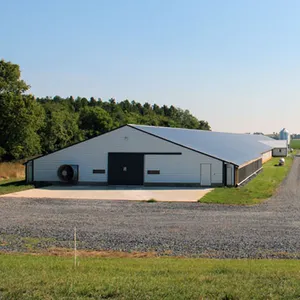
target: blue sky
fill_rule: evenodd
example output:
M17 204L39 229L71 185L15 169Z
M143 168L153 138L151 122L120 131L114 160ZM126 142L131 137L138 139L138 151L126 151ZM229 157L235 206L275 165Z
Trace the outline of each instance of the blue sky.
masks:
M152 103L173 105L190 110L198 118L207 120L215 131L245 132L261 131L267 133L286 127L291 132L300 132L300 1L284 0L206 0L159 0L113 0L109 1L95 0L25 0L0 0L1 13L0 24L0 58L20 64L23 79L32 86L31 93L37 96L81 96L107 99L114 97L118 101L126 99Z

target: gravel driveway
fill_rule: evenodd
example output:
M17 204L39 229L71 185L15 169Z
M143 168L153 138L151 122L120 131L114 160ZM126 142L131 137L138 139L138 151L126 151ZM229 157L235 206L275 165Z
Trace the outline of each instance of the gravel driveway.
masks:
M156 251L162 254L167 253L178 255L217 257L295 257L300 258L300 157L295 157L291 172L283 183L276 196L260 205L249 207L244 207L202 204L198 203L168 203L160 202L154 203L117 201L34 199L0 198L0 250L9 251L25 251L34 248L40 248L54 246L71 247L73 229L76 225L80 248L91 249L108 249L128 251ZM25 237L31 237L39 239L29 239Z

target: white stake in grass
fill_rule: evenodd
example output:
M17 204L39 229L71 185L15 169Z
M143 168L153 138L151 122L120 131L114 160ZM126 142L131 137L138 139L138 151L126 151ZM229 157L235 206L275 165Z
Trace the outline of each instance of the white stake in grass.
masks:
M74 265L76 269L77 263L77 242L76 231L76 227L74 227Z

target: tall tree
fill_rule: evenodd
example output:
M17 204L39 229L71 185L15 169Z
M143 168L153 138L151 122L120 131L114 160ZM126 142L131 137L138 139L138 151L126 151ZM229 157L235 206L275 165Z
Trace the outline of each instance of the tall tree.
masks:
M0 95L0 145L2 156L6 157L9 159L19 159L35 155L41 152L40 138L37 132L43 124L44 118L44 112L42 108L31 95L15 95L11 93Z
M30 86L26 84L23 80L20 79L21 74L19 66L16 64L12 64L11 62L7 62L2 59L1 61L0 59L0 94L8 93L12 93L16 95L22 94L30 88Z
M79 125L81 130L83 130L85 137L88 138L104 133L112 129L113 127L113 121L109 114L106 111L99 107L83 107L80 111Z
M199 125L198 129L205 130L209 130L210 132L211 128L207 121L201 120L199 121Z
M6 158L11 159L18 159L34 155L40 153L40 138L37 133L38 129L43 125L44 115L43 110L39 103L37 103L34 96L22 94L30 88L20 77L21 74L19 66L2 60L0 62L0 155L0 159Z
M42 149L43 153L51 152L62 148L82 140L83 136L78 126L78 113L75 113L66 106L61 104L50 101L43 106L45 111L46 117L44 125L39 132L42 140Z
M96 106L97 104L97 100L93 97L91 97L90 100L90 105L92 106Z

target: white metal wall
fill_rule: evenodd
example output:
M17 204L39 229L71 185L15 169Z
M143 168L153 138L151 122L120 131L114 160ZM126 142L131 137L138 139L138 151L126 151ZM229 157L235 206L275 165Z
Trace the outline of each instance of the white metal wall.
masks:
M61 164L79 164L79 182L107 182L108 160L108 152L181 152L183 155L145 155L144 178L144 183L200 183L200 163L212 163L211 174L213 184L222 184L222 162L218 160L181 147L137 130L127 126L116 130L95 138L40 158L34 160L34 181L58 181L57 170ZM105 174L93 174L93 169L105 169ZM147 170L160 170L160 174L147 174Z
M288 153L288 149L286 148L274 148L273 151L273 156L276 157L286 157Z
M145 173L144 177L146 183L160 183L164 182L185 183L200 183L201 180L200 175L200 164L207 163L211 163L211 179L212 183L217 184L222 184L222 162L214 159L183 148L177 149L182 152L182 155L170 155L166 156L154 155L145 155ZM152 169L161 171L159 175L153 174L147 174L147 170L152 170Z
M264 163L271 159L272 157L272 151L269 151L262 154L262 163Z

